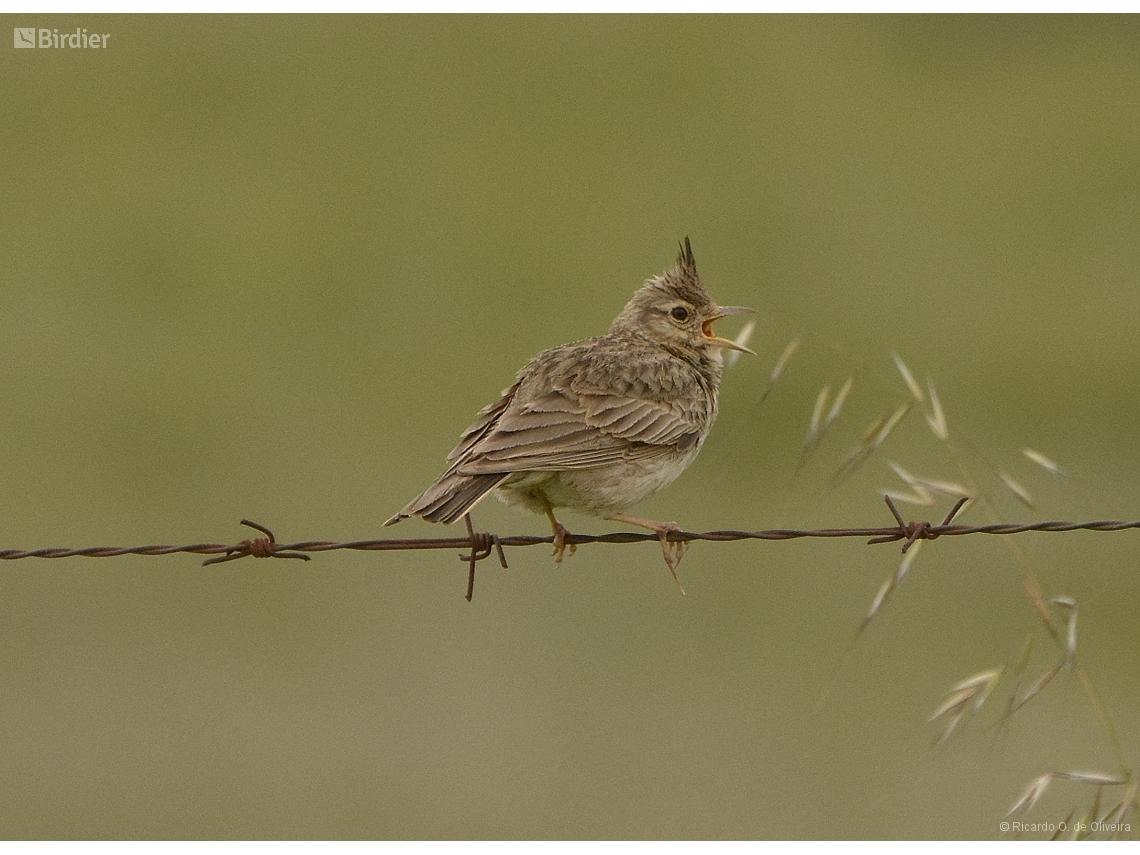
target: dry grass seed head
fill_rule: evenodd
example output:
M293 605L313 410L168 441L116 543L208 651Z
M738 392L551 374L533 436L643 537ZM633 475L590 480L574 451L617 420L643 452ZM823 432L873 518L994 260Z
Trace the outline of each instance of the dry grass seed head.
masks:
M1127 814L1137 806L1137 795L1140 784L1134 779L1133 779L1120 802L1116 806L1106 817L1110 823L1116 824L1121 822Z
M1072 825L1069 835L1069 841L1075 841L1087 839L1091 832L1091 820L1092 818L1091 811L1087 811Z
M818 395L814 406L808 431L806 435L804 443L805 447L811 446L820 436L820 428L824 411L830 391L830 385L825 385L820 391Z
M917 481L916 477L895 461L887 461L890 467L900 479L909 486L915 487Z
M1025 488L1009 475L1000 470L997 474L1006 487L1024 504L1031 509L1035 509L1035 504L1033 498Z
M921 540L917 540L910 546L909 550L905 553L895 574L896 584L899 584L908 573L923 545L927 541Z
M893 574L883 583L875 597L870 608L862 621L860 628L861 633L875 616L895 587L895 578Z
M778 380L789 362L797 350L800 344L800 339L797 337L788 344L778 360L770 375L769 382L774 383Z
M1094 771L1066 771L1055 775L1070 781L1098 786L1119 786L1129 783L1130 779L1126 776L1116 775Z
M963 710L957 713L949 722L946 728L940 736L935 741L934 745L939 745L949 739L965 715L965 711Z
M915 542L903 557L896 572L886 580L880 588L860 626L859 631L862 632L876 615L885 603L887 599L894 590L903 580L908 573L925 541L920 540Z
M924 415L931 430L938 439L944 441L948 440L948 426L942 406L931 381L928 380L928 390L931 407L931 412Z
M917 505L928 506L934 503L933 496L918 481L910 472L894 461L887 461L890 467L900 479L912 489L912 493L905 493L887 490L879 490L880 493L884 492L894 500Z
M936 493L953 498L972 498L968 490L962 485L955 482L924 478L917 478L916 481L922 486Z
M1046 687L1060 671L1064 664L1063 661L1055 664L1048 669L1024 694L1013 706L1009 713L1009 715L1019 710L1023 707Z
M1075 657L1077 645L1077 623L1079 610L1077 603L1071 596L1058 596L1049 600L1050 604L1060 606L1069 612L1066 629L1066 652L1068 660L1072 662Z
M822 431L825 433L836 420L840 414L846 399L852 390L854 381L854 376L850 376L841 388L832 405L822 426Z
M1002 718L1003 723L1007 721L1016 709L1016 703L1021 687L1021 682L1027 671L1030 663L1034 644L1033 636L1029 636L1024 644L1013 672L1015 679L1014 685L1007 701L1006 708Z
M1077 650L1077 623L1078 613L1075 608L1070 616L1067 627L1067 632L1066 651L1070 662L1074 661Z
M899 407L887 420L875 437L872 445L871 450L877 449L889 436L910 411L913 407L913 403L908 403Z
M1064 834L1065 830L1071 827L1070 823L1075 812L1075 809L1070 811L1062 821L1056 825L1056 830L1049 840L1054 841L1059 840L1062 834Z
M922 388L901 358L897 353L892 351L891 355L914 400L919 403L925 403L925 398Z
M939 744L948 738L967 714L974 715L979 711L1004 672L1004 668L997 668L976 674L967 678L952 688L943 702L929 718L927 722L932 722L950 713L955 713L945 730L935 744Z
M760 405L766 400L791 358L798 348L801 340L797 338L791 341L785 349L777 362L770 375L768 383L761 395L759 399Z
M1005 669L1002 667L981 672L962 681L954 687L951 691L960 691L970 689L976 693L975 704L975 709L980 708L996 684L1000 681Z
M943 702L931 715L928 719L928 723L932 722L952 711L960 711L964 709L973 698L976 693L970 689L961 689L950 693Z
M1054 778L1054 774L1050 772L1042 775L1032 781L1019 799L1008 812L1007 816L1022 810L1027 811L1033 808L1044 793Z
M1023 455L1052 474L1063 476L1064 472L1058 464L1049 458L1039 452L1028 448L1022 450Z
M877 449L886 439L913 407L913 403L906 403L889 416L879 418L866 430L859 444L851 450L833 477L833 481L838 481L849 475Z
M920 506L930 506L934 504L934 498L928 492L916 490L912 493L904 493L880 488L877 492L888 496L894 501L909 504Z
M754 332L756 325L755 321L750 320L744 326L738 336L734 339L734 343L742 347L747 346ZM738 351L730 351L725 358L725 368L729 369L733 367L740 357L741 353Z

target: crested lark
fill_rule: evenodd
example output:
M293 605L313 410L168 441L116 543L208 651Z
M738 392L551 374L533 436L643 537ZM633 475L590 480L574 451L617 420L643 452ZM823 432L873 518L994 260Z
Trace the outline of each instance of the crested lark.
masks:
M457 521L492 489L504 502L547 515L553 528L556 561L561 562L569 532L554 516L554 508L569 508L654 530L659 536L666 562L675 578L683 543L672 554L667 536L679 526L625 515L623 511L674 481L695 459L717 416L719 386L723 367L722 348L753 352L713 333L712 325L718 318L752 309L717 306L699 279L690 244L686 237L674 267L645 282L617 317L606 335L549 349L534 357L495 403L483 409L448 457L449 469L429 488L386 522L388 526L412 515L443 524Z

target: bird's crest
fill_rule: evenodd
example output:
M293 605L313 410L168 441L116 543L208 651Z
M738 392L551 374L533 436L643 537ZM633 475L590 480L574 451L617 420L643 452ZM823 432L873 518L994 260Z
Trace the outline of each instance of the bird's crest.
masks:
M690 241L687 235L680 246L677 262L679 269L685 272L696 275L696 264L691 247Z

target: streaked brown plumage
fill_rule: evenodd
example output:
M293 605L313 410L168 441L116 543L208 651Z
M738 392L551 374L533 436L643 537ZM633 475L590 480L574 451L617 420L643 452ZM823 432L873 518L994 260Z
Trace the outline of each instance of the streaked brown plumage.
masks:
M752 352L712 333L712 322L728 314L752 310L717 306L701 283L687 237L674 267L647 281L617 317L606 335L545 350L528 363L498 401L483 409L448 457L449 469L430 487L385 523L390 525L413 515L444 524L458 520L492 489L506 502L548 515L555 534L555 555L561 561L567 531L554 516L554 508L566 507L650 528L659 534L669 569L674 570L682 548L671 554L666 536L677 525L625 516L623 511L675 480L695 458L716 419L723 347Z

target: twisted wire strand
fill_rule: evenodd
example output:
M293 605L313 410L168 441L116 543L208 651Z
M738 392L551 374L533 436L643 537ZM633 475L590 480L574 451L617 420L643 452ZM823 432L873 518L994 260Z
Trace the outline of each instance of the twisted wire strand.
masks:
M471 548L484 558L497 548L522 547L553 543L553 536L513 535L503 536L475 533L473 535L443 538L377 539L345 541L310 540L282 544L271 540L261 555L257 548L263 538L236 544L197 543L183 545L99 546L78 548L0 549L0 560L15 560L27 558L112 557L127 555L155 556L183 553L240 557L289 557L283 553L314 553L340 550L387 551ZM810 538L872 538L879 542L909 541L916 528L922 530L914 540L978 534L1009 535L1030 532L1069 532L1073 531L1112 532L1140 528L1140 521L1099 520L1086 522L1048 521L1028 523L998 523L975 526L911 523L904 526L862 527L814 529L774 529L754 531L730 529L699 532L680 531L667 533L669 542L725 542L749 540L777 541ZM655 533L624 531L601 534L568 534L565 539L567 545L640 543L660 540Z
M244 518L241 524L257 530L265 536L241 541L236 544L202 543L183 545L154 545L127 547L45 548L30 550L0 549L0 561L28 558L113 557L125 555L155 556L182 553L214 555L202 563L207 566L247 557L310 560L312 553L340 550L389 551L468 548L470 553L458 556L469 566L466 600L472 600L477 563L495 553L502 567L508 567L503 547L520 547L554 543L554 536L503 535L475 531L469 514L463 517L467 528L467 537L333 541L303 541L278 544L272 530ZM1079 530L1105 532L1140 528L1140 521L1129 522L1110 520L1086 522L1048 521L1023 524L998 523L979 526L953 525L953 519L967 501L961 498L939 525L904 520L890 496L884 498L897 524L892 526L813 529L723 530L700 532L667 532L668 542L768 540L775 541L808 538L868 538L869 545L903 541L902 552L906 552L916 541L973 534L1006 535L1028 532L1067 532ZM568 533L563 542L568 546L591 544L626 544L660 540L658 533L626 531L597 535Z

